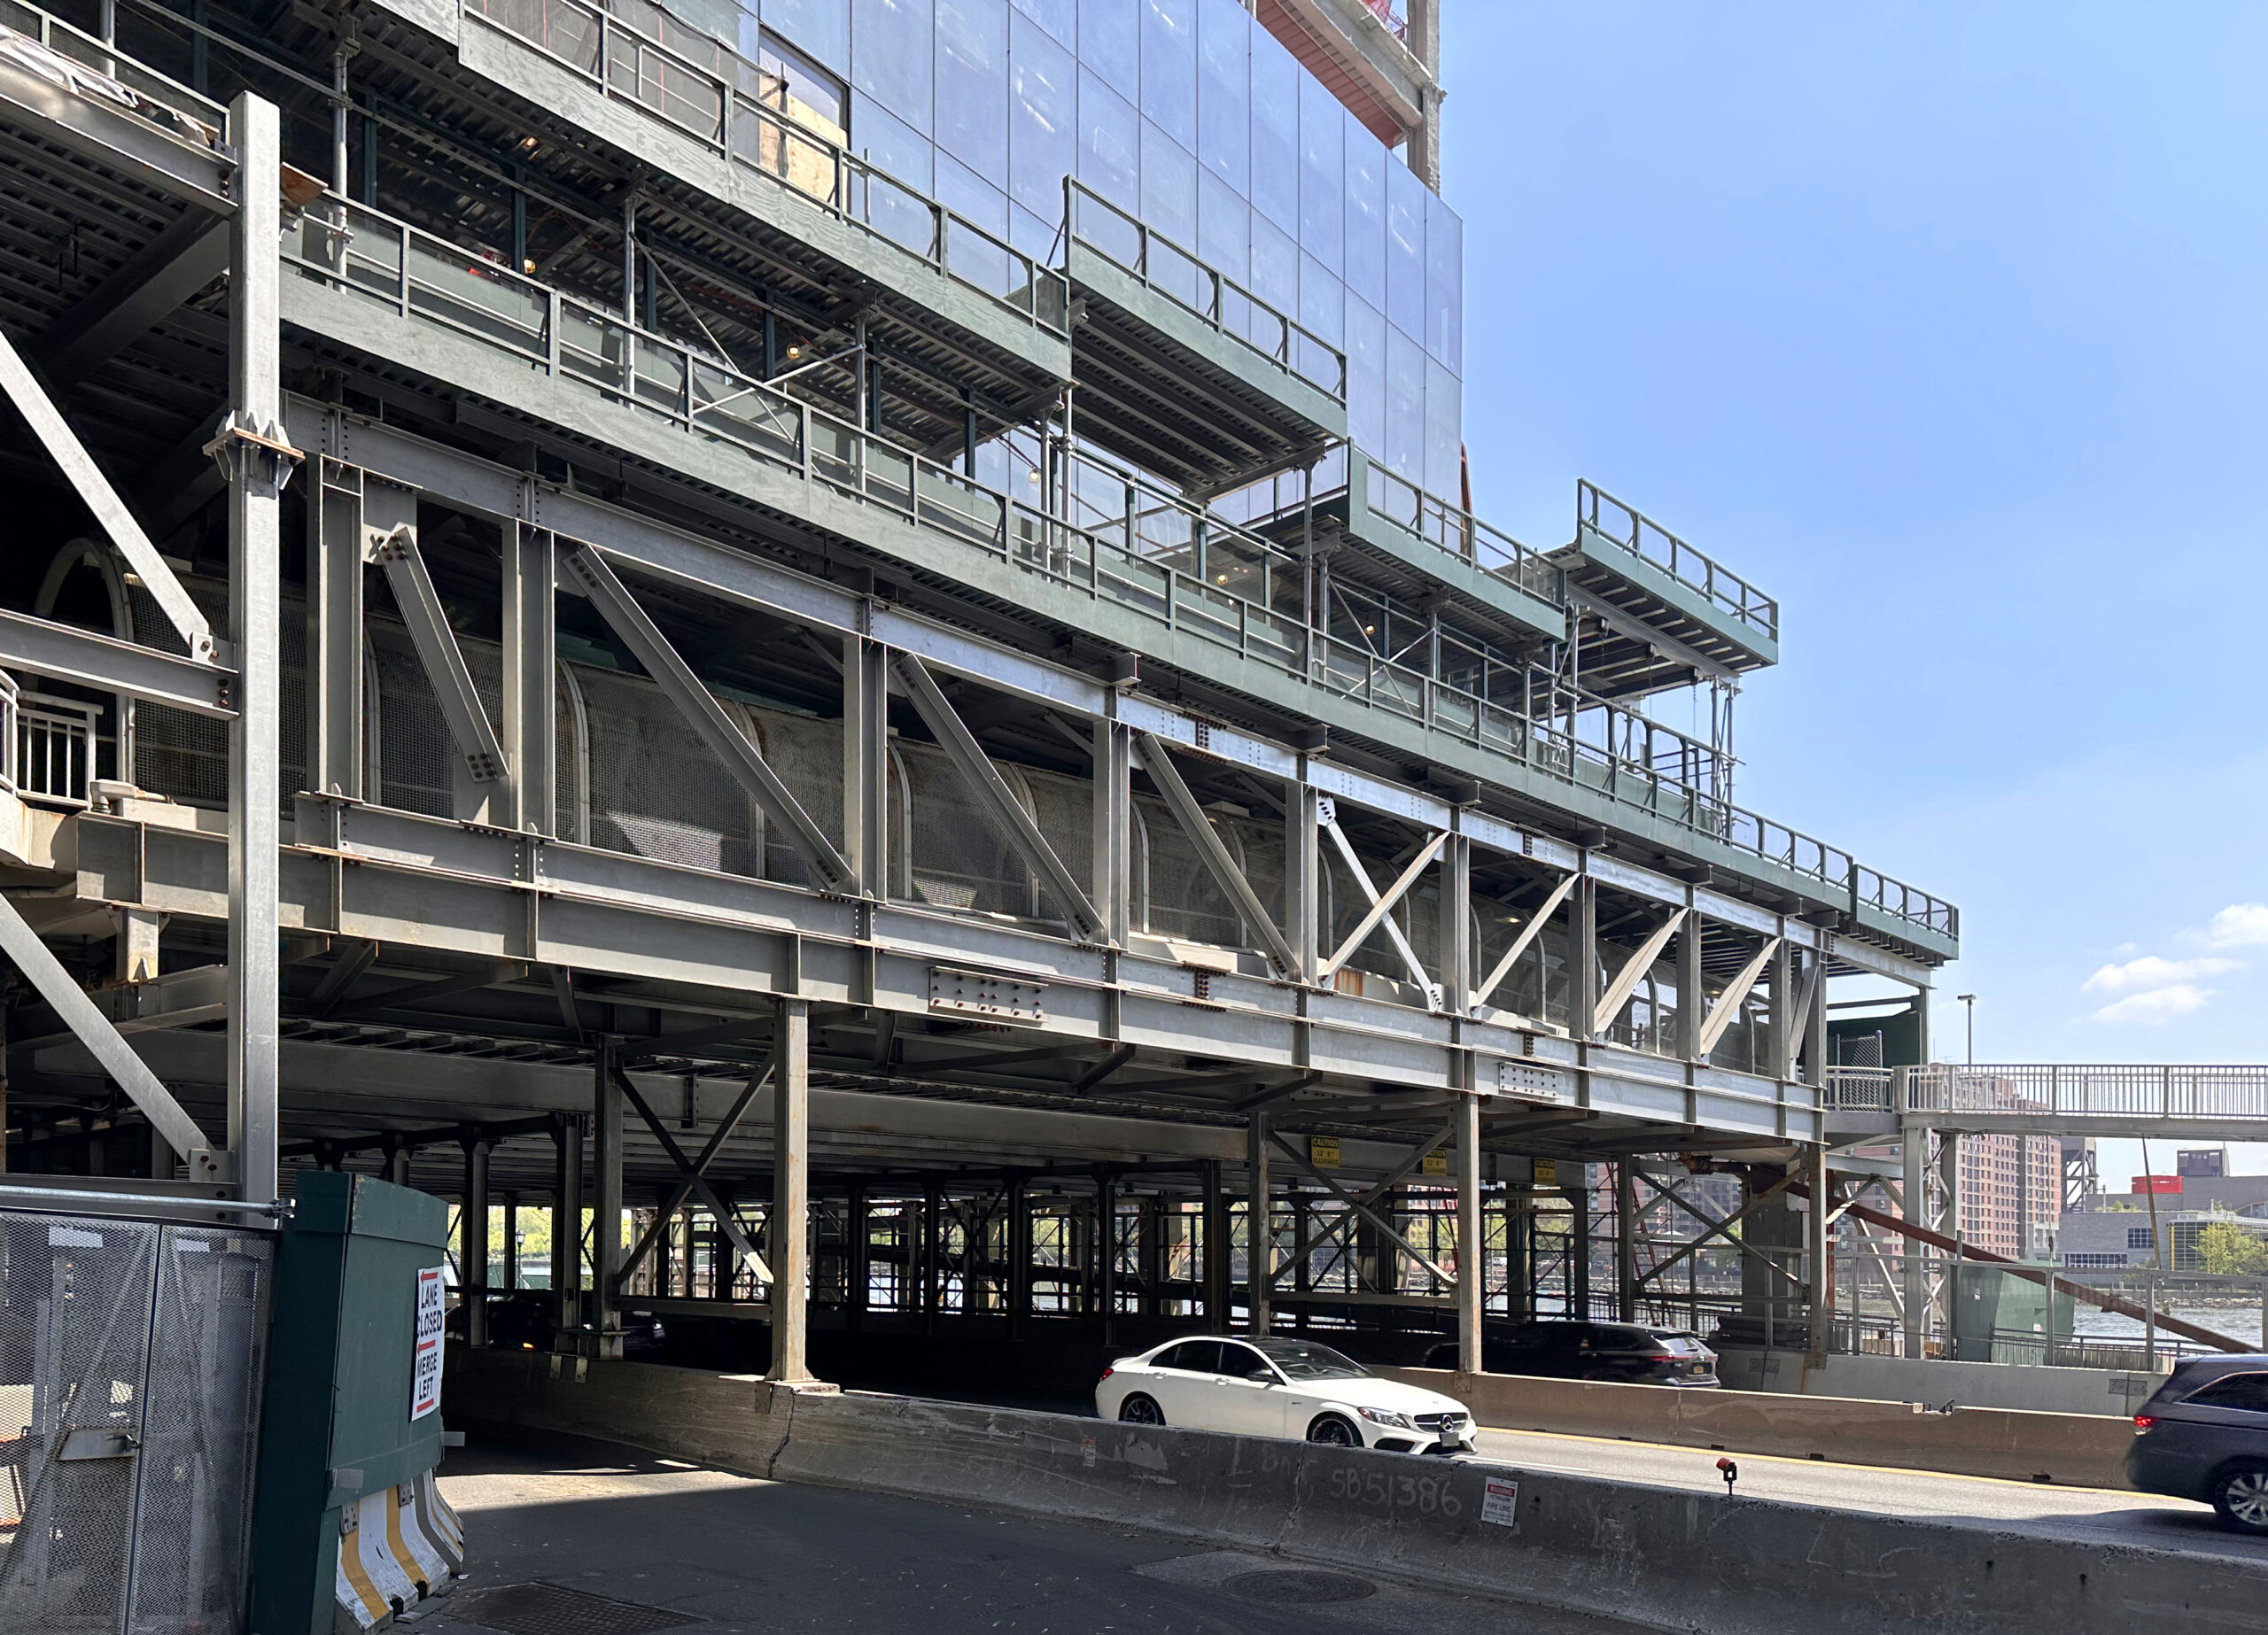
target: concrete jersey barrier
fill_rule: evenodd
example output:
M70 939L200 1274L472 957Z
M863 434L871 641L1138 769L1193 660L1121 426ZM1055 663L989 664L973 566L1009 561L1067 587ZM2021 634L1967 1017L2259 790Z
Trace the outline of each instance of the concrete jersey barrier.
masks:
M1907 1404L1865 1399L1676 1388L1512 1375L1464 1375L1440 1370L1380 1368L1375 1372L1456 1398L1483 1427L1627 1439L1695 1447L2090 1487L2125 1488L2123 1458L2134 1433L2130 1421L2100 1415L1957 1407L1951 1414L1917 1413Z
M1877 1516L1536 1471L890 1397L809 1394L751 1380L630 1363L594 1362L579 1383L571 1364L555 1377L546 1356L493 1352L461 1355L450 1391L455 1417L598 1435L773 1479L862 1488L1037 1515L1089 1518L1675 1630L1731 1635L1918 1631L1967 1635L2014 1627L2054 1628L2062 1635L2132 1635L2136 1629L2195 1627L2225 1635L2268 1631L2268 1573L2245 1557L2062 1542L1958 1521Z

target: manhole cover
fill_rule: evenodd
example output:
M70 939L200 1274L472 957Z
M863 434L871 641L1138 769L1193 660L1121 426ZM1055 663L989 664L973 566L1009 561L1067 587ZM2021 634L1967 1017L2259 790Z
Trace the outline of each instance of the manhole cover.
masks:
M551 1583L532 1582L458 1593L448 1610L457 1619L515 1635L637 1635L703 1621L701 1617L656 1607L622 1601Z
M1245 1573L1225 1579L1223 1587L1243 1597L1258 1601L1293 1603L1317 1603L1354 1600L1375 1594L1376 1585L1354 1576L1324 1571L1295 1569L1269 1569Z

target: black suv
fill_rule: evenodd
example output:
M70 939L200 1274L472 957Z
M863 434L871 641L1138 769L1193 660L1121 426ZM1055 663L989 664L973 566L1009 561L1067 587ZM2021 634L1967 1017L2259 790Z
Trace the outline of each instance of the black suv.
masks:
M2210 1502L2225 1527L2245 1533L2268 1536L2268 1354L2215 1356L2182 1362L2135 1416L2136 1435L2124 1458L2127 1478L2136 1490Z
M1544 1321L1520 1325L1500 1337L1484 1338L1481 1364L1487 1373L1696 1387L1717 1387L1716 1355L1692 1333L1636 1324ZM1457 1366L1457 1346L1449 1343L1433 1347L1427 1354L1425 1367L1454 1370Z

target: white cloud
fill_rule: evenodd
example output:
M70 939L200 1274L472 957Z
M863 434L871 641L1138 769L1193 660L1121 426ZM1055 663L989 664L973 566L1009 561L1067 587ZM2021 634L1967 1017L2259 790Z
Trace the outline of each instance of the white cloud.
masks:
M2106 964L2096 970L2083 984L2083 991L2096 994L2125 994L2192 983L2197 979L2217 975L2240 968L2239 962L2218 957L2172 961L2157 956L2146 956L2120 964Z
M2196 1012L2213 996L2213 991L2185 983L2178 983L2132 994L2093 1012L2096 1020L2112 1023L2158 1024Z
M2203 934L2203 941L2213 947L2239 947L2268 945L2268 904L2249 903L2228 905L2213 915Z

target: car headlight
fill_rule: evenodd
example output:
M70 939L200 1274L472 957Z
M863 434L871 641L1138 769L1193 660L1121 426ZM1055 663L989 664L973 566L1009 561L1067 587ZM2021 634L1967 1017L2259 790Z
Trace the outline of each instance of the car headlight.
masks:
M1404 1430L1415 1430L1415 1425L1407 1415L1389 1410L1359 1407L1355 1410L1365 1419L1379 1425Z

